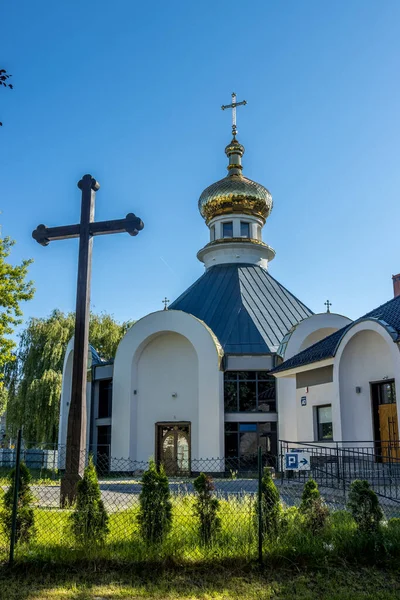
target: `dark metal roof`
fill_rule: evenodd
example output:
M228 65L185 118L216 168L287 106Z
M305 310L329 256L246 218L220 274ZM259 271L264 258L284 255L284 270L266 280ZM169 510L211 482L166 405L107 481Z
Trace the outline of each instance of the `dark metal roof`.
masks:
M276 352L282 338L293 325L314 313L279 283L262 267L242 264L226 264L212 267L168 307L171 309L180 310L191 314L205 322L216 335L225 352L231 354L268 354Z
M300 366L323 360L335 356L337 349L342 338L345 334L354 324L366 319L373 319L378 321L392 329L394 341L399 341L400 331L400 296L389 301L366 314L358 320L353 322L287 360L273 370L274 373L291 369Z

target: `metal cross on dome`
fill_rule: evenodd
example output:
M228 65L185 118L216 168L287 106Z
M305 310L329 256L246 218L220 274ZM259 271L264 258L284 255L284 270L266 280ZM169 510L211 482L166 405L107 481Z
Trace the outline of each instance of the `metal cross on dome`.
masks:
M228 105L222 105L221 108L223 110L227 109L232 108L232 132L234 139L237 133L236 118L236 108L237 106L246 105L248 101L244 100L240 102L236 102L236 93L232 92L232 103Z
M323 304L327 307L327 311L325 312L330 313L330 308L332 305L332 303L328 300Z
M171 302L165 297L163 301L162 302L164 305L164 310L168 310L168 304Z

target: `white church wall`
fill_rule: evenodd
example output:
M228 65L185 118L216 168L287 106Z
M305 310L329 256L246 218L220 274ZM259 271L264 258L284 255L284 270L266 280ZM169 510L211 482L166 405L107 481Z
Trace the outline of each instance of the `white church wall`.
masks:
M322 313L316 314L301 321L294 329L289 340L285 351L284 360L286 360L332 333L350 324L351 320L344 316L333 313Z
M296 397L296 377L284 377L276 379L277 393L277 409L279 417L278 422L278 440L297 441L298 438L297 433Z
M73 365L74 339L72 338L68 344L64 358L62 378L62 386L60 402L59 433L58 432L59 462L59 469L65 468L65 449L67 438L67 431L69 410L71 398L72 386L72 371ZM89 446L89 442L91 415L91 394L92 386L89 380L86 387L87 411L87 450Z
M114 364L111 456L116 458L127 457L136 460L147 460L155 454L155 424L161 421L178 422L191 420L192 458L223 457L224 441L223 373L219 370L222 350L216 338L205 324L191 315L180 311L169 310L152 313L134 324L120 342ZM171 397L173 393L177 393L176 398Z
M192 424L191 433L191 439L192 453L197 455L199 443L198 418L199 411L198 382L198 374L199 368L197 354L192 344L182 335L170 332L160 334L151 340L144 349L139 358L137 365L137 393L135 399L137 403L136 420L138 425L135 438L137 459L146 461L150 456L154 457L155 447L155 422L172 422L187 421Z
M296 410L297 432L297 441L312 442L318 442L318 437L316 417L316 408L319 406L328 405L332 405L333 438L335 441L340 438L340 415L338 411L335 411L335 391L334 384L331 382L304 388L300 388L296 390ZM324 441L320 441L320 445L329 446L329 442ZM306 398L306 405L302 407L301 398Z
M369 320L362 321L351 328L343 339L336 355L334 371L334 381L340 392L340 406L342 429L342 439L346 441L366 441L374 439L371 395L370 390L370 383L388 378L395 379L396 388L400 391L400 356L398 347L386 329L379 322ZM362 392L356 393L356 387L360 387Z

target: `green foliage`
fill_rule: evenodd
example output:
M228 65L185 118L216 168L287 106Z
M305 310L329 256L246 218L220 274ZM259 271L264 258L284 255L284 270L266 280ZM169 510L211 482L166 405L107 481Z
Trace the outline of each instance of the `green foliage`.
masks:
M389 519L387 524L389 529L390 529L399 533L400 533L400 518L398 517L394 517L390 519Z
M72 531L78 543L85 545L92 544L103 544L109 531L108 523L109 518L101 498L101 494L96 471L91 455L88 464L84 471L83 477L79 482L77 488L77 498L74 512L71 515L71 521Z
M65 314L55 309L48 318L32 318L28 321L26 329L21 333L16 362L9 363L5 379L8 387L7 428L10 435L15 436L19 427L24 426L24 435L26 440L34 442L46 442L55 443L58 437L59 403L61 392L63 363L68 342L73 337L75 322L74 313ZM119 324L109 315L104 313L100 315L91 315L89 330L89 341L102 358L108 359L114 356L119 342L131 324L127 322Z
M14 266L7 262L11 249L15 242L8 237L4 238L0 238L0 356L0 415L4 412L7 400L7 391L4 387L4 376L8 363L11 363L14 359L13 351L15 347L15 343L9 336L13 334L15 327L21 323L22 312L20 306L21 302L29 300L33 297L34 292L33 283L26 280L29 266L32 262L31 260L24 260L21 264Z
M162 542L171 529L172 525L172 505L170 497L169 483L162 464L158 470L155 462L151 459L148 470L143 473L142 480L142 488L139 499L140 503L140 509L137 517L142 537L148 542L156 543Z
M281 512L280 497L279 492L272 478L270 470L268 468L264 468L261 484L261 524L263 537L266 535L276 535L278 531ZM256 507L255 522L258 529L258 515L259 507L257 502Z
M22 461L20 464L18 490L17 514L16 525L16 542L27 543L35 534L35 526L34 511L31 505L34 499L30 488L31 476L25 464ZM10 473L8 477L9 488L5 493L3 497L3 502L4 510L1 516L3 528L5 533L9 538L11 534L15 481L15 467Z
M347 506L351 513L360 531L371 533L376 532L379 528L379 524L383 517L383 513L376 493L371 489L368 481L364 480L354 480L351 485L349 494L349 498Z
M326 526L329 516L329 510L322 500L316 481L310 478L304 486L301 503L299 509L302 514L303 514L305 527L315 534Z
M212 495L215 488L213 481L211 477L201 473L193 482L194 488L197 494L194 505L194 511L199 519L199 533L202 544L210 544L216 537L221 528L221 521L218 516L218 512L220 503L218 499Z

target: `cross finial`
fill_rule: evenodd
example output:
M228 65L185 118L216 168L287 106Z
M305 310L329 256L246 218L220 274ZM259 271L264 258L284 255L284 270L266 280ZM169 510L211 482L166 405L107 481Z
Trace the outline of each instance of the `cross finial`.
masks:
M235 138L237 133L236 118L236 108L237 106L246 105L247 101L245 100L240 102L236 102L236 94L234 91L232 94L232 103L228 105L222 105L221 108L223 110L230 108L232 108L232 133L234 138Z
M328 300L324 303L327 308L327 311L325 312L330 313L330 308L332 305L330 301Z
M168 310L168 305L170 302L167 298L166 296L162 302L164 305L164 310Z

